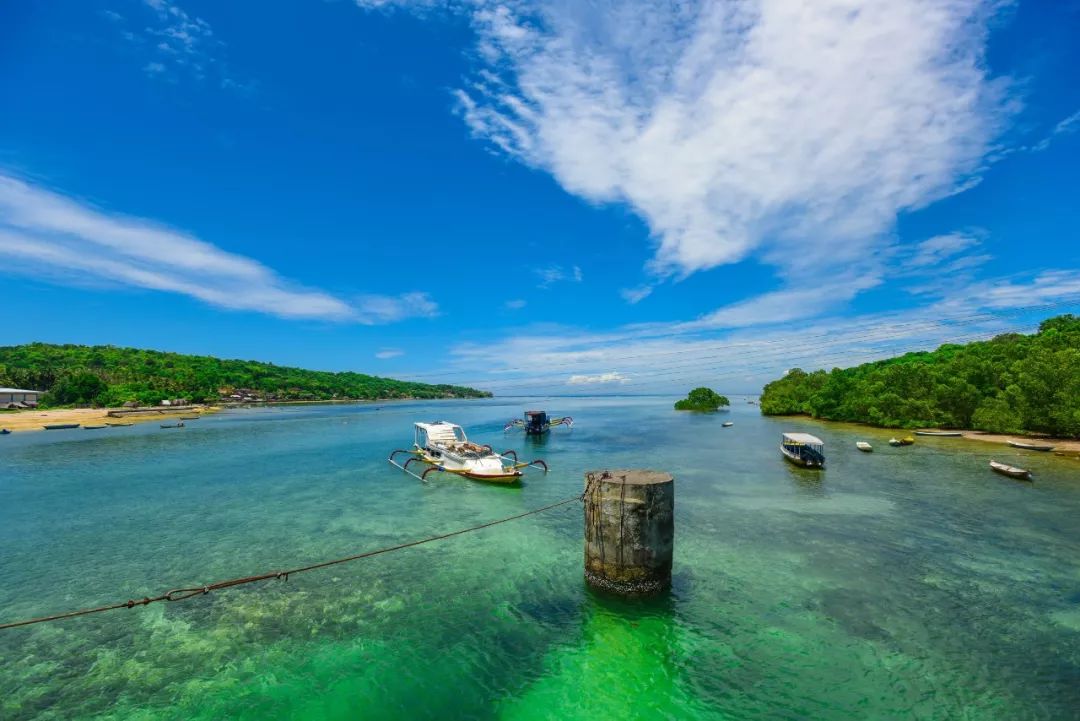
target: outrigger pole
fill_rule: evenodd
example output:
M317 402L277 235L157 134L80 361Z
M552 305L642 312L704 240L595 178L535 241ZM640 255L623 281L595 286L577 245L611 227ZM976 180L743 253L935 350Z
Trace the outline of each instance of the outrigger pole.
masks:
M417 451L405 449L397 449L391 453L387 461L392 465L423 482L427 483L425 476L429 471L434 469L434 467L425 470L424 475L419 475L409 470L408 465L412 462L421 460L417 455ZM399 453L407 453L414 456L407 460L404 465L398 463L394 460L394 456Z

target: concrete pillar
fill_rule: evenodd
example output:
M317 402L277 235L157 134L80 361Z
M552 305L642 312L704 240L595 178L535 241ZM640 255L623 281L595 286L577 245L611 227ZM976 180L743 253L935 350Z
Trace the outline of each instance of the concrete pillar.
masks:
M592 587L624 595L644 595L658 592L670 587L674 538L674 480L670 474L656 471L631 469L594 471L586 473L586 490L584 500L585 528L585 579Z

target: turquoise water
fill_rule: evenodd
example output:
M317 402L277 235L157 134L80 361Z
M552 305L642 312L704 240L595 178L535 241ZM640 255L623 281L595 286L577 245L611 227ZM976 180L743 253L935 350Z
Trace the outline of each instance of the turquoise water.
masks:
M914 448L889 448L889 432L758 416L756 407L737 403L728 414L708 416L671 412L669 398L474 401L272 408L228 412L169 431L147 426L88 432L23 433L0 437L0 621L160 593L166 590L330 558L483 522L580 493L586 469L651 466L676 475L675 585L667 597L633 604L596 596L582 582L582 510L577 504L480 532L316 572L193 599L0 632L0 719L691 719L1080 719L1080 463L961 440L921 439ZM413 420L462 422L473 439L547 459L552 473L528 475L522 488L502 488L449 477L424 485L385 464L387 451L410 444ZM525 404L575 416L576 426L536 444L500 430ZM795 469L776 450L781 430L810 430L827 442L829 467L823 472ZM990 458L1019 462L1035 471L1035 484L1012 482L987 470ZM873 455L854 450L858 438L875 443Z

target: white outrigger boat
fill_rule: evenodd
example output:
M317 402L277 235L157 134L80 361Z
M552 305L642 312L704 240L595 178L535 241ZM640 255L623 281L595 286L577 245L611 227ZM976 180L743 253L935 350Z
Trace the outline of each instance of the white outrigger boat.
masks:
M511 450L496 454L490 445L479 445L469 442L461 426L445 421L433 423L418 422L414 424L414 445L412 449L399 449L392 452L388 460L392 465L425 482L428 474L437 471L463 476L470 479L503 484L517 483L523 474L522 469L531 466L548 470L545 462L541 460L518 462L516 452ZM419 475L408 468L415 460L429 467ZM401 465L395 460L395 456L402 453L413 455Z

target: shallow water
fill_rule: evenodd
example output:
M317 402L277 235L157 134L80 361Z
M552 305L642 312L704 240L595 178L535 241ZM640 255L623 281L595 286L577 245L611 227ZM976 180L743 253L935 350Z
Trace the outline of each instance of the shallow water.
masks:
M0 621L120 600L343 555L455 529L579 494L586 469L653 466L676 475L675 585L667 597L631 604L594 595L582 585L582 509L576 504L464 536L277 581L217 592L185 601L0 632L0 719L546 719L1070 719L1080 711L1080 466L1074 461L961 440L920 438L913 448L887 447L889 432L758 416L756 407L737 402L728 414L676 414L667 399L568 399L271 407L228 412L169 431L153 426L11 435L0 439ZM502 488L449 477L424 485L385 464L387 451L411 443L411 422L443 418L465 424L472 439L547 459L553 471L528 475L522 488ZM809 430L826 440L829 466L822 472L795 469L776 450L781 430ZM500 430L527 403L577 421L538 444ZM991 457L1032 468L1034 484L1013 482L988 471ZM855 451L857 438L875 443L873 455Z

